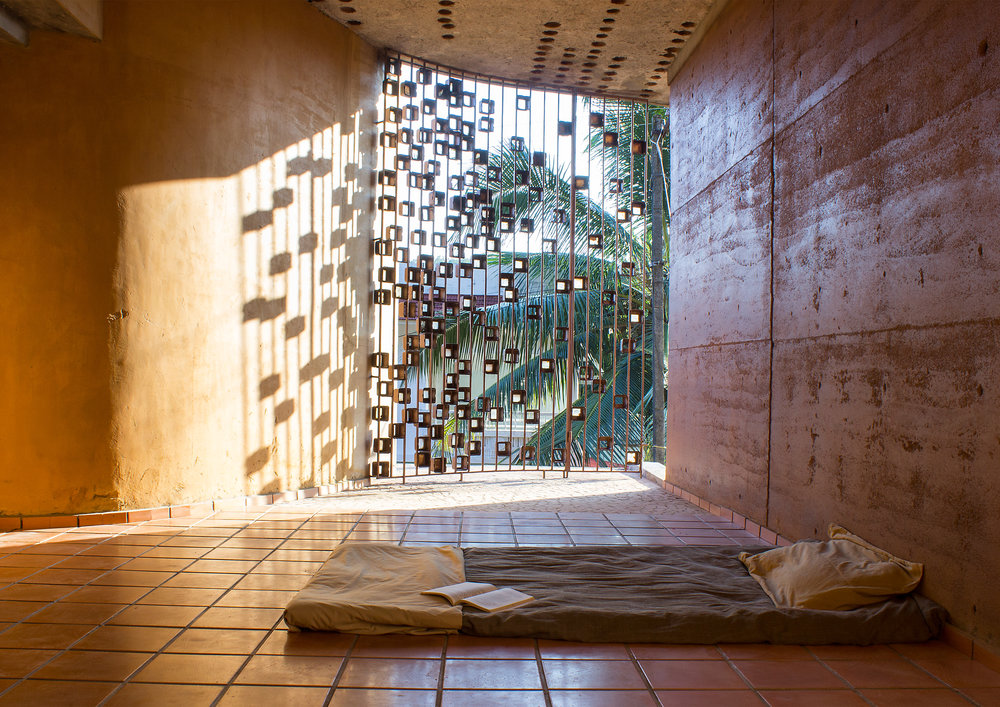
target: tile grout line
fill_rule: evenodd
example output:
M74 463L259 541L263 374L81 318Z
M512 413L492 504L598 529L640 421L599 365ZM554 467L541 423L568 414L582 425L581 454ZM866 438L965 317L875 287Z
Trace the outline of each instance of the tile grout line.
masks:
M552 707L552 701L549 687L544 669L544 663L542 658L538 639L533 639L536 664L538 670L540 683L542 688L544 702L546 707Z
M659 698L643 668L632 650L631 645L626 643L624 647L631 661L633 666L639 674L647 690L657 707L663 707L663 703Z
M438 678L435 693L435 707L442 707L445 675L447 659L447 651L449 639L448 634L445 634L440 656L440 662Z
M930 677L940 682L953 692L957 693L963 698L974 704L979 704L978 702L961 691L961 688L954 686L942 679L938 677L908 656L902 653L892 645L887 646L892 650L903 660Z
M347 667L348 663L352 656L353 651L357 645L360 636L356 634L347 648L339 669L334 677L325 699L324 698L323 707L328 707L332 700Z

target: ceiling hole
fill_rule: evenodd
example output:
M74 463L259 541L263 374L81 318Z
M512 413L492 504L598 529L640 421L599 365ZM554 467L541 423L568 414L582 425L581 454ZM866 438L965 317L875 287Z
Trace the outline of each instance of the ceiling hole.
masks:
M361 25L363 21L357 20L348 20L346 24L353 26Z
M608 32L612 30L614 28L611 26L604 25L606 26L602 26L598 29L602 32Z
M692 33L688 30L682 30L684 29L680 30L673 30L674 34L680 35L683 36L689 35Z
M596 41L591 43L591 46L596 47L602 47L606 45L606 42Z
M561 23L553 21L552 22L548 22L544 24L545 27L550 28L557 28L561 26Z
M442 28L447 29L453 29L457 26L456 25L452 23L446 23L442 25Z
M672 62L669 60L662 60L658 62L658 65L662 66L666 66L670 64Z
M454 35L450 34L443 34L442 36L442 40L443 39L449 40L454 39Z
M439 9L437 14L444 15L451 15L452 11L448 9Z
M608 37L608 34L604 33L599 33L595 35L595 36L600 39L603 39Z
M558 31L556 30L546 30L541 33L546 36L553 36L558 35Z
M986 56L989 50L989 46L988 41L985 39L980 42L978 46L978 52L980 56Z
M608 65L608 68L613 69L621 68L621 65L616 63L614 63Z
M606 76L613 76L617 75L617 71L608 70L610 71L605 71L604 74Z
M535 69L530 72L530 73L536 75L544 73L542 72L544 71L537 69Z
M348 13L352 13L356 12L356 8L349 6L342 6L339 8L341 12Z
M605 11L609 14L616 14L620 12L620 10L616 8L609 8Z
M618 5L624 5L626 2L626 0L610 0L611 4Z
M562 55L566 58L575 58L576 54L570 52L566 52Z
M604 18L603 22L607 24L612 24L615 22L615 18L607 17L605 18Z
M681 38L676 38L672 40L672 43L677 44L685 43L684 42L685 40Z
M545 67L545 65L540 63L535 63L537 64L533 64L533 68L536 69L544 69Z
M552 47L544 45L538 45L536 48L537 51L542 52L546 52L551 51Z
M611 58L613 61L618 62L625 61L627 57L623 56L616 56Z
M341 2L350 2L353 0L338 0Z
M440 23L447 23L451 21L451 18L445 17L440 17L436 20Z
M592 73L594 69L590 68L582 68L581 71L581 73Z
M567 66L571 65L574 63L570 60L564 60L560 61L560 65Z
M654 82L646 82L645 85L648 86L656 86L656 83Z
M538 41L545 43L549 43L554 42L554 38L550 37L543 37Z
M586 62L582 64L585 67L595 67L597 64L594 62Z
M694 27L697 23L690 21L686 21L682 23L681 22L681 26L686 28L690 28Z

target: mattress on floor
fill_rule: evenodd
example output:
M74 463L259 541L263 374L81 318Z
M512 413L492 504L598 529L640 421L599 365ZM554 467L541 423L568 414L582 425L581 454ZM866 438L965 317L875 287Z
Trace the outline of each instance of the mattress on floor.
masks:
M462 633L483 636L530 637L593 642L643 642L713 644L721 642L866 645L881 643L926 641L938 635L947 616L945 610L927 598L914 594L847 611L828 611L776 608L737 557L742 547L606 546L555 548L464 548L465 580L513 587L536 597L536 601L511 610L489 614L467 607L463 610ZM760 552L759 546L746 550Z

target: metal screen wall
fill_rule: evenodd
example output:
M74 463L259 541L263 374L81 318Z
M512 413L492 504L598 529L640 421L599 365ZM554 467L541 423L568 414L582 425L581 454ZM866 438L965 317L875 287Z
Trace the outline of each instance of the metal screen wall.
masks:
M386 60L379 142L376 232L372 246L377 338L371 362L374 389L372 477L517 469L621 468L643 459L649 416L649 225L646 205L648 105L541 90L460 74L398 56Z

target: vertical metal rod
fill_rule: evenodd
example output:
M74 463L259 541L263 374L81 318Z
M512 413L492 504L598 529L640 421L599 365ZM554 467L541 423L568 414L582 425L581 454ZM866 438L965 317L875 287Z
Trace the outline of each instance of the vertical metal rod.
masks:
M568 477L570 468L572 433L572 406L574 401L575 387L573 383L574 367L575 311L575 292L572 286L575 276L576 207L576 168L577 104L578 98L575 91L572 95L571 132L570 198L570 243L568 280L570 284L568 310L567 355L567 391L566 424L563 477Z
M654 462L665 463L665 453L663 362L664 348L664 265L663 260L664 248L663 231L664 215L663 211L664 197L664 190L661 147L662 127L658 121L652 125L650 145L651 149L650 165L651 169L651 210L652 242L651 247L652 271L652 333L653 337L652 364L652 412L653 422L652 457Z

